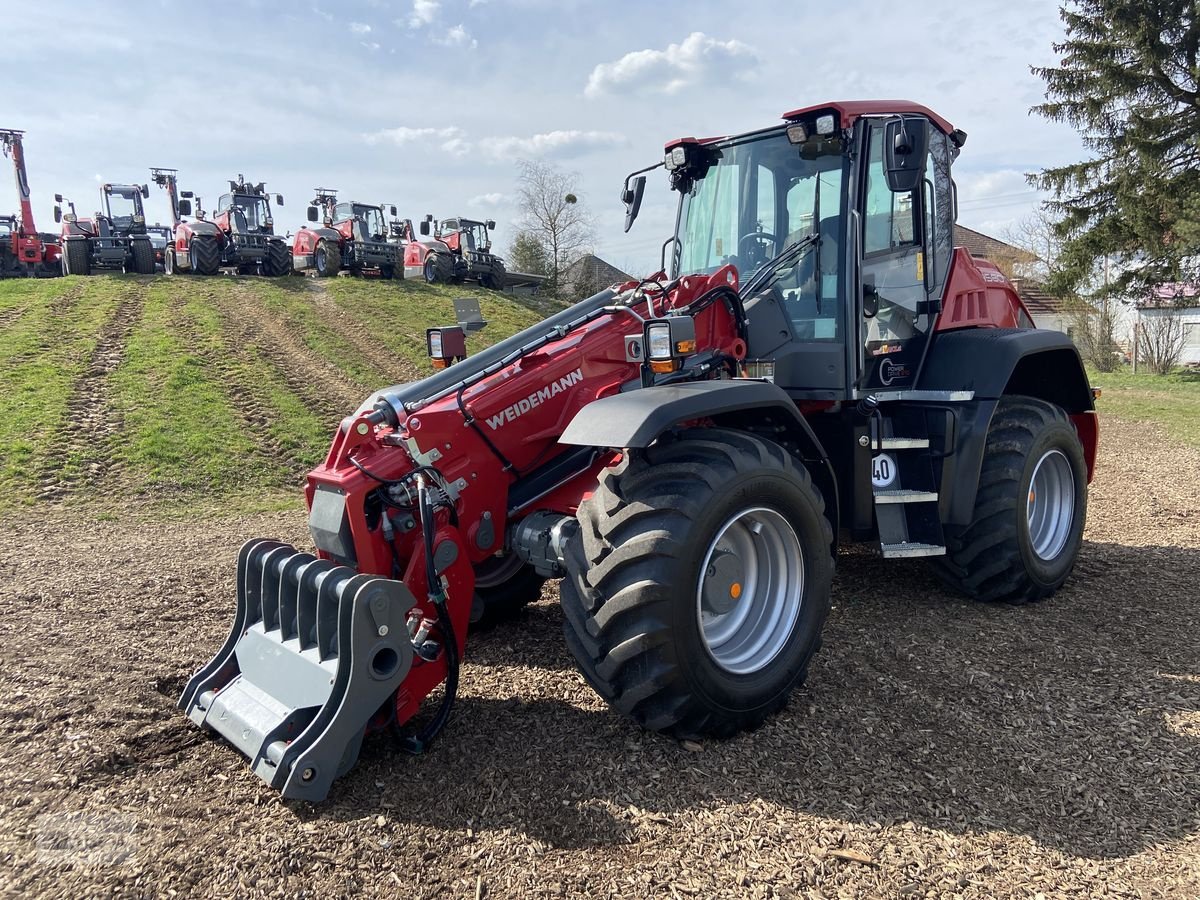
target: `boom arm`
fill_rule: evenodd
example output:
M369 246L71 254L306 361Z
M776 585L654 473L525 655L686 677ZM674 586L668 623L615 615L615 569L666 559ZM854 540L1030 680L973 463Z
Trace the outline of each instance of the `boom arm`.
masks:
M25 164L22 140L23 131L17 130L0 129L0 142L3 142L5 155L10 155L13 161L17 191L20 204L22 227L23 232L27 234L36 234L37 230L35 225Z
M172 230L179 224L180 219L178 209L177 174L177 170L173 169L151 167L151 172L153 180L167 191L169 199L171 222Z

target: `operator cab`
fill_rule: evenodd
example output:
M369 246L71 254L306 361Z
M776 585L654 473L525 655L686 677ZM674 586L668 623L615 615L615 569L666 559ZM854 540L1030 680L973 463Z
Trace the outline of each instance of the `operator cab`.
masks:
M253 195L228 193L220 196L217 207L217 213L230 212L230 225L234 230L244 232L263 232L268 233L272 232L273 222L267 197L263 195Z
M361 224L361 235L356 234L357 239L379 242L386 240L387 229L381 207L359 203L347 202L341 202L336 205L334 215L334 222L340 222L352 219Z
M145 232L145 219L142 199L149 194L146 186L104 184L101 188L102 212L98 218L107 220L107 226L116 232L124 234Z
M737 267L747 315L750 370L767 373L796 400L848 400L879 389L898 390L913 386L942 296L953 249L954 189L949 167L966 136L917 104L879 104L860 109L856 103L810 108L787 114L783 125L737 137L707 141L687 139L668 145L666 164L673 188L681 193L671 275L709 274L730 263Z

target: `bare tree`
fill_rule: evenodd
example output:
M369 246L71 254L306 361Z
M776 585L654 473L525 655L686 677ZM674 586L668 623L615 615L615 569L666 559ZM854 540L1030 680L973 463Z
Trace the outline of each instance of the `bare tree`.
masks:
M547 161L521 160L518 164L518 178L517 191L520 213L517 225L520 231L536 239L544 247L549 290L553 293L559 292L560 273L593 241L593 221L590 213L577 197L579 173L567 173Z

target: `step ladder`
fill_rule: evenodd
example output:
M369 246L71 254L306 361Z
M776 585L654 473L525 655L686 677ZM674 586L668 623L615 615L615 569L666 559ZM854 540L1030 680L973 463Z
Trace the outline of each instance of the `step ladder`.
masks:
M872 486L880 554L885 558L908 558L946 555L946 548L939 512L937 484L935 478L927 421L923 410L910 407L884 406L870 421L870 441Z

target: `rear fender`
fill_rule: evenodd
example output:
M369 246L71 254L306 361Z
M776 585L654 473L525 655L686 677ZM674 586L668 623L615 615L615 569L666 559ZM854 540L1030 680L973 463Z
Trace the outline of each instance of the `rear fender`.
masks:
M836 537L838 532L839 506L836 478L826 451L787 393L775 385L764 381L734 379L698 381L633 390L596 400L581 409L572 420L558 441L563 444L622 449L647 447L669 430L687 422L706 419L718 426L746 431L779 443L804 463L825 499L826 509Z
M1088 481L1093 477L1098 431L1092 394L1083 365L1075 345L1066 334L1050 330L981 328L937 333L918 387L924 390L953 391L974 391L973 402L949 404L954 434L947 436L947 457L943 460L942 487L943 502L942 515L945 524L967 526L972 518L988 430L999 398L1011 395L1029 396L1059 406L1067 413L1079 434L1088 468Z

